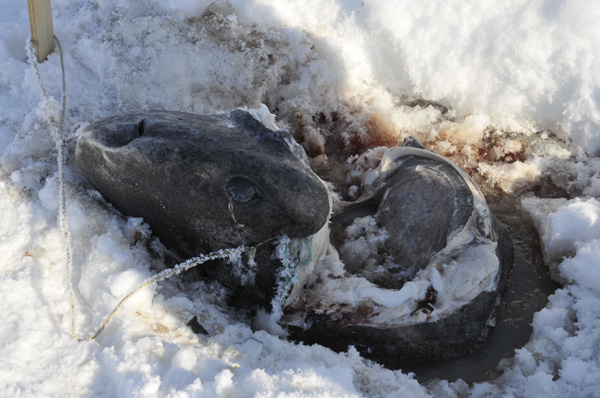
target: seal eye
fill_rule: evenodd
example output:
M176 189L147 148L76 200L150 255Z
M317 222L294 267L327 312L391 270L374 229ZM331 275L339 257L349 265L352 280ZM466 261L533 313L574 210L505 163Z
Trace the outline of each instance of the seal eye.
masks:
M243 203L248 202L257 197L258 195L254 186L248 179L241 177L234 177L228 181L226 187L228 196L229 196L235 201Z

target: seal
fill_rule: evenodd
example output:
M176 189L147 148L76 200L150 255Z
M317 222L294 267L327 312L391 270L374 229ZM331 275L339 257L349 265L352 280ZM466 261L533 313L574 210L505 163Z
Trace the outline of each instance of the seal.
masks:
M490 212L482 192L468 175L452 162L436 153L426 149L413 139L407 147L376 148L352 160L347 177L358 197L353 201L340 201L333 206L339 210L333 216L330 236L333 246L322 252L329 261L314 264L299 275L299 282L292 290L285 304L281 323L289 328L293 337L310 344L317 343L342 351L352 344L365 356L386 364L396 364L452 357L474 351L487 337L498 298L502 294L513 259L512 244L507 233Z
M492 324L495 306L506 282L513 254L510 237L490 212L482 192L465 172L447 159L423 147L417 140L407 140L404 147L376 148L349 160L347 181L350 186L345 201L310 169L305 153L287 132L268 128L247 110L238 110L218 115L199 115L167 111L127 112L92 123L77 138L76 161L88 181L123 214L144 218L164 244L184 258L239 245L256 246L277 236L305 238L306 244L281 247L261 246L253 266L237 266L216 261L204 264L201 275L217 280L233 290L237 305L245 307L273 305L281 310L280 324L288 328L292 338L342 351L353 345L364 355L386 364L446 358L470 352L484 341ZM294 272L281 283L280 275ZM282 264L277 261L278 251L283 252Z
M245 110L238 110L216 115L200 115L159 110L121 113L95 122L86 127L78 137L75 155L77 164L87 179L102 196L125 215L143 218L163 244L184 259L217 250L242 245L253 246L277 236L302 237L314 234L327 222L331 209L328 191L325 185L309 168L304 152L285 131L272 131ZM212 277L233 283L229 273L215 265ZM270 282L265 283L260 290L268 290Z

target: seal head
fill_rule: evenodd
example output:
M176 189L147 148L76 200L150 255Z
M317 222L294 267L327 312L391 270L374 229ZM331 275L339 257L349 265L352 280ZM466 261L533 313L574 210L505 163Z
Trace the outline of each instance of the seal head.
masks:
M245 110L236 110L229 113L217 115L202 115L165 111L131 112L115 115L90 124L77 139L76 162L90 182L105 198L124 214L143 218L166 246L173 249L183 257L190 257L210 251L241 245L254 245L275 236L304 237L315 233L327 222L331 208L327 187L310 169L284 132L269 130Z

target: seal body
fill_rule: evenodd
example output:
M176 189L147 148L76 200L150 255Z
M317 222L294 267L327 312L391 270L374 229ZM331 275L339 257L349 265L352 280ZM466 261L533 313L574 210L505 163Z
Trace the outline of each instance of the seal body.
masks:
M79 167L90 182L105 198L124 214L143 218L166 246L176 251L183 259L220 249L244 245L252 246L278 235L301 237L311 235L322 227L329 217L330 206L327 188L297 153L285 132L269 130L245 110L236 110L229 113L217 115L202 115L165 111L128 112L103 119L89 125L77 139L76 160Z
M403 363L448 358L472 352L486 339L494 315L498 297L502 294L513 259L512 244L507 233L490 212L483 194L466 173L442 156L416 145L412 147L380 148L355 159L354 170L361 195L353 202L338 203L339 212L332 217L332 240L338 251L328 253L329 258L339 256L326 266L315 264L309 275L305 275L284 308L282 323L288 326L293 337L309 344L317 343L339 350L346 350L350 344L366 356L393 367ZM364 206L355 219L344 215ZM343 264L335 273L335 262Z

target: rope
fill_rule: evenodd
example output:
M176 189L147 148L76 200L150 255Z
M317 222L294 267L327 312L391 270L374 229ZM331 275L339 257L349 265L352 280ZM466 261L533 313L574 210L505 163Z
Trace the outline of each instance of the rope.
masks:
M310 243L307 238L297 239L289 240L285 246L285 249L283 263L288 275L285 282L284 287L294 281L298 281L297 271L298 267L308 265L312 259L312 249ZM300 259L303 251L303 245L307 248L308 252L305 259Z
M130 298L143 289L155 283L157 283L170 277L181 273L205 262L216 259L230 257L245 252L250 251L254 248L248 248L244 246L241 246L236 248L217 251L197 257L189 259L177 265L173 268L165 270L144 282L124 297L108 316L98 330L90 337L83 339L76 336L73 323L72 334L73 338L79 341L89 341L95 339L105 328L117 312ZM74 308L72 303L73 320L74 322Z
M66 271L66 276L72 314L71 331L72 338L78 339L75 332L76 319L75 310L75 303L71 280L72 268L72 256L71 235L68 225L66 208L65 185L64 178L65 170L66 148L63 136L64 123L66 110L66 82L64 65L62 47L58 38L54 36L56 42L59 50L62 79L62 106L58 121L54 116L50 115L48 120L50 127L50 132L55 142L57 151L58 172L59 184L58 190L59 200L59 209L58 213L60 229L63 235L65 255L67 264ZM37 59L34 54L33 43L29 41L28 50L29 59L33 67L44 98L47 104L51 104L51 102L43 82L38 66Z
M276 250L276 256L283 263L283 268L279 274L275 294L271 301L271 305L272 309L270 317L275 323L279 320L283 314L283 308L291 290L290 285L299 281L297 273L298 267L308 265L312 260L312 250L310 242L307 238L295 239L291 240L285 236L280 242ZM306 257L302 258L302 254L306 251Z
M124 297L107 317L95 333L87 338L79 338L76 332L76 314L75 301L72 283L72 272L73 262L71 238L71 234L68 226L64 176L65 172L66 147L63 135L66 110L66 83L64 63L62 48L59 39L54 35L59 51L62 76L62 104L58 120L51 114L48 118L50 132L56 144L57 152L59 186L58 190L59 196L59 225L63 236L66 261L66 275L71 311L71 336L78 341L89 341L95 339L105 328L117 312L128 300L142 289L208 261L216 259L229 257L246 252L252 253L257 248L248 248L244 246L217 251L189 259L170 269L165 270L144 282ZM37 77L42 94L48 105L52 104L42 80L34 52L33 45L30 40L27 47L28 56Z

